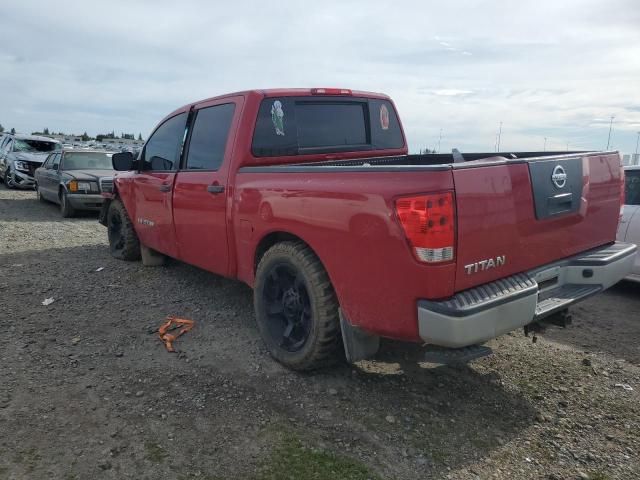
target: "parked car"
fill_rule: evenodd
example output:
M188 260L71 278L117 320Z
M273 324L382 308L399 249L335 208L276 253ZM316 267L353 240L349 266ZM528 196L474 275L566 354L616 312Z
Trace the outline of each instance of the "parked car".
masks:
M60 143L56 140L45 137L31 135L13 134L5 134L0 141L0 180L4 182L7 188L33 188L35 183L33 175L36 169L41 166L47 155L61 149Z
M615 241L624 182L618 152L547 152L408 155L404 133L393 102L385 95L341 89L248 90L182 106L159 123L137 160L129 153L114 153L115 183L102 208L99 221L106 226L112 256L157 265L166 255L253 286L258 329L271 354L289 368L303 370L323 366L344 348L347 359L355 361L375 354L381 337L441 346L442 358L466 359L487 349L469 348L509 331L554 317L561 319L569 306L612 285L629 273L637 246Z
M628 166L624 168L625 178L625 198L622 219L619 226L617 237L619 241L624 241L637 244L640 244L640 166ZM626 279L633 281L640 282L640 254L637 254L635 260L632 270Z
M65 150L50 154L43 165L35 171L35 183L38 198L44 202L48 201L58 203L63 217L73 217L78 210L100 210L104 199L101 194L106 189L110 189L114 172L111 158L113 153L97 150Z

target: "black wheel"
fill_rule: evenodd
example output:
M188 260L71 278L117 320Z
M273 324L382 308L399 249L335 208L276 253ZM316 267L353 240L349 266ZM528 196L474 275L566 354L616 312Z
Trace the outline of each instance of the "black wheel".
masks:
M132 261L140 259L140 245L139 240L123 204L119 200L115 200L110 203L107 215L107 221L108 237L111 255L115 258L128 261Z
M8 189L14 189L17 187L16 186L13 174L10 173L10 169L8 167L6 168L4 176L3 181L5 185Z
M66 192L62 191L60 194L60 209L62 217L66 218L70 218L75 216L76 212L72 205L69 203Z
M259 331L272 356L287 367L296 370L309 370L328 365L339 358L337 354L341 342L337 298L328 276L319 259L305 244L293 242L282 242L274 246L265 253L257 268L254 292L254 303Z

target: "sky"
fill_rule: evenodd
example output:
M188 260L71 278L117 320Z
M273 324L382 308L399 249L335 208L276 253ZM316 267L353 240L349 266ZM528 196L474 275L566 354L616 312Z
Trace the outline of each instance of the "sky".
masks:
M261 1L112 1L105 3L60 0L53 2L25 0L2 3L0 18L0 125L28 133L46 128L67 133L141 133L145 138L163 116L183 104L224 93L255 88L306 87L338 87L387 93L394 99L412 152L440 146L440 151L494 151L501 121L501 151L544 150L561 150L601 150L607 147L610 119L614 116L610 148L633 154L640 129L640 0L445 1Z

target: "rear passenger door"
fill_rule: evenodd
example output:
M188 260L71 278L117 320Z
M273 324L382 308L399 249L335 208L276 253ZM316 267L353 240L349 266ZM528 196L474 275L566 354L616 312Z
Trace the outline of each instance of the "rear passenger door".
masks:
M174 222L181 260L219 274L226 275L229 271L227 229L227 207L231 192L228 184L230 159L242 103L242 97L233 97L196 105L193 112L182 166L175 183L173 201Z

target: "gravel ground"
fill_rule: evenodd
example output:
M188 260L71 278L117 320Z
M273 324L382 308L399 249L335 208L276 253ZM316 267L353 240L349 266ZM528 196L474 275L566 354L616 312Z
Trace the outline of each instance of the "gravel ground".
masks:
M543 333L535 344L518 331L490 342L496 354L461 368L438 367L420 362L420 347L386 341L376 360L309 374L290 373L268 357L254 326L251 292L246 286L174 261L155 269L110 258L104 229L93 215L62 221L56 206L39 204L34 193L0 190L0 315L4 341L0 354L0 479L278 479L283 478L414 479L418 478L481 479L623 479L640 478L640 322L640 285L623 283L575 308L573 327ZM154 332L169 314L195 319L197 327L177 341L178 354L167 353ZM54 304L41 305L45 298L54 298ZM634 390L626 390L616 384L629 384Z

